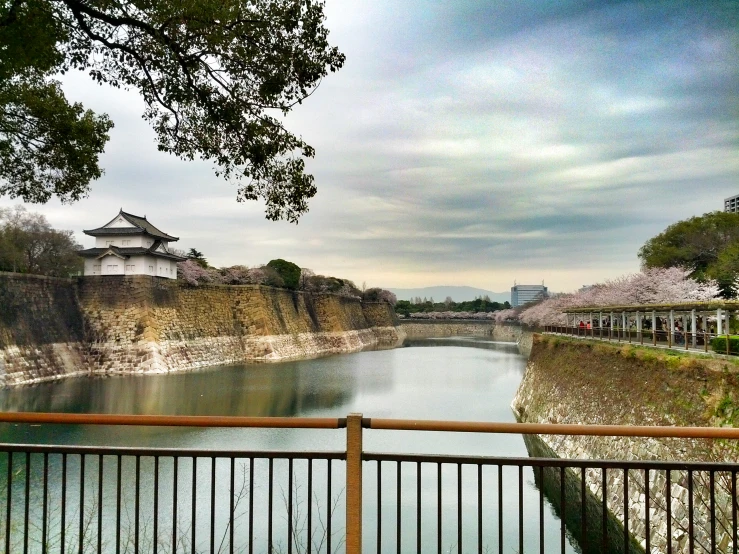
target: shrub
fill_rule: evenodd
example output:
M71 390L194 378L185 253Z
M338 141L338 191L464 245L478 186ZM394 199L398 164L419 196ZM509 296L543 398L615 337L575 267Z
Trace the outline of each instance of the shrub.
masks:
M362 300L366 302L385 302L394 307L397 302L397 298L395 294L387 290L374 287L376 288L370 288L364 291L362 295Z
M301 272L301 268L294 263L281 259L270 260L267 266L277 272L277 273L284 283L284 287L292 290L296 290L299 288Z
M362 293L351 280L312 274L304 278L302 287L306 292L317 293L330 293L353 298L362 298Z
M721 353L726 353L726 344L727 336L719 336L711 340L711 346L714 352ZM729 353L734 354L739 354L739 336L735 335L729 335Z

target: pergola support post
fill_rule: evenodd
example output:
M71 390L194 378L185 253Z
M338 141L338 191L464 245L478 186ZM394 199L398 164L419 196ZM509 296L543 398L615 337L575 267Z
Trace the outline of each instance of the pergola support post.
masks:
M656 337L656 313L653 309L652 312L652 318L651 316L652 324L652 334L653 344L655 347L657 342Z
M723 316L722 311L719 307L716 311L717 323L717 335L719 335L723 334L723 323L722 318Z
M610 311L610 318L609 323L610 321L609 332L609 340L611 340L613 335L614 325L614 313Z

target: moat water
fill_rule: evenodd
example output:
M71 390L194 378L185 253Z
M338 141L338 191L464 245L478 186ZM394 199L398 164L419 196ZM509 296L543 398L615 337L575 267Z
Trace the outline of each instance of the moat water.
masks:
M0 391L0 408L4 411L43 411L89 413L336 417L359 411L367 417L515 422L510 405L525 370L526 361L514 345L477 338L415 340L406 347L293 362L222 367L181 374L74 379ZM164 428L0 425L3 442L267 450L342 450L345 445L345 430L190 429ZM499 510L497 467L489 467L485 470L483 549L497 552L499 513L504 518L504 552L519 552L519 502L524 502L524 551L539 551L539 493L531 469L524 468L522 498L518 498L518 468L505 468L503 504ZM365 451L527 457L527 449L521 436L364 430ZM442 552L458 552L456 527L458 508L456 467L443 465ZM422 551L437 551L437 470L435 463L423 468ZM463 469L461 512L465 520L462 551L477 552L477 520L478 498L476 467ZM396 551L395 535L397 478L395 463L382 467L382 551ZM403 526L400 551L416 552L416 466L403 468L401 511ZM365 509L364 552L377 552L377 508L376 463L365 464ZM560 522L544 498L544 544L559 551ZM79 461L69 460L71 481L79 474ZM163 462L161 482L172 468ZM340 475L333 484L338 495L341 490ZM257 496L266 494L266 486L257 485ZM343 516L338 509L336 527L341 528ZM0 475L7 471L7 461L0 463ZM97 471L90 461L87 476ZM576 552L567 539L566 552ZM207 550L207 539L197 547ZM323 487L316 476L317 490ZM261 546L254 551L267 551Z

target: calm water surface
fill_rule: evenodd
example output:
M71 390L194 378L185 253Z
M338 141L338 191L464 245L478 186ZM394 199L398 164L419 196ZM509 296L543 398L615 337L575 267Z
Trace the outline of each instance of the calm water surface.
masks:
M421 340L399 349L358 353L297 362L222 367L182 374L76 379L0 391L1 410L95 413L341 417L355 411L371 417L515 422L510 405L527 363L514 345L473 338ZM270 430L82 427L0 425L4 442L208 448L312 450L339 450L345 447L345 430ZM528 456L521 436L364 430L364 447L366 451L517 456ZM396 551L395 533L397 476L395 464L382 464L382 551ZM457 498L457 468L442 466L443 552L456 552ZM423 466L422 514L424 551L436 551L437 469L432 463ZM401 543L403 551L415 551L416 464L406 464L402 469L400 509L405 527ZM465 532L463 551L477 551L477 468L463 468L462 485ZM518 552L518 469L504 469L505 552ZM497 552L498 499L497 468L489 467L484 472L484 545ZM539 550L539 495L530 469L524 469L525 550ZM376 519L377 502L376 465L365 465L365 515L371 525L365 526L364 551L377 552ZM559 545L560 524L545 501L545 540L548 545ZM338 526L343 516L337 509ZM575 552L568 542L566 552Z

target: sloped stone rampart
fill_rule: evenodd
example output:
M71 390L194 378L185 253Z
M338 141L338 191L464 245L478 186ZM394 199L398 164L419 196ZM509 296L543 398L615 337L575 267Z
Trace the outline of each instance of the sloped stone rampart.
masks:
M396 326L395 316L390 305L369 303L332 295L314 295L260 286L209 286L191 287L179 282L143 276L108 276L83 278L74 280L41 278L23 275L0 274L0 379L7 385L31 383L73 375L92 374L183 371L208 366L259 361L267 362L312 357L379 347L392 347L401 343L405 335Z
M526 374L511 405L520 421L538 423L707 426L717 424L714 402L739 388L739 377L731 367L719 367L720 361L707 361L691 357L661 356L625 345L621 347L535 335ZM558 457L574 459L614 459L736 462L739 457L736 448L722 441L617 437L541 436L537 438ZM688 474L683 471L671 471L672 537L667 536L666 477L664 472L650 471L650 483L646 488L643 471L630 471L628 485L629 527L632 535L643 548L646 543L645 513L646 507L646 490L650 491L650 540L653 551L664 552L670 539L675 553L688 552ZM694 477L694 532L696 552L710 552L710 500L707 475L696 471ZM730 484L719 475L716 490L716 552L732 552ZM619 522L624 520L624 471L608 471L607 476L608 507ZM592 494L602 501L602 475L600 470L587 470L586 483Z

